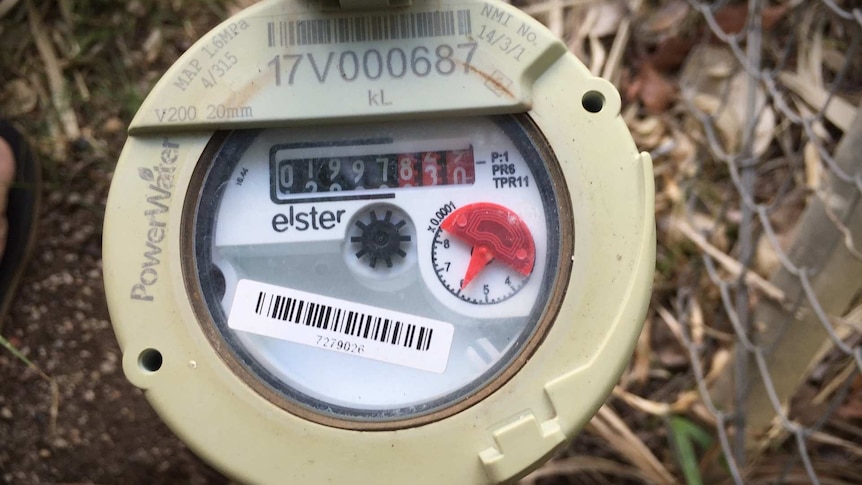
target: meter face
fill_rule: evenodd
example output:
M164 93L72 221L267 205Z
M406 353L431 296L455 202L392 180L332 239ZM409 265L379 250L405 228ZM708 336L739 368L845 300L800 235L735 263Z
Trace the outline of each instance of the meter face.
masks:
M183 225L187 284L192 295L199 295L198 314L206 333L234 372L274 403L318 422L348 428L386 427L403 421L426 422L457 412L491 393L516 372L545 335L565 290L573 240L567 197L557 162L526 115L294 127L230 132L213 141L193 177Z

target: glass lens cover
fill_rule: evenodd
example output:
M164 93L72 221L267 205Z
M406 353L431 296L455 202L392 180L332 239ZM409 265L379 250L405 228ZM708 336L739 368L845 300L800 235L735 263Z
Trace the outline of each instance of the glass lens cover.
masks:
M344 427L397 422L453 412L498 387L515 371L512 364L539 344L555 313L555 300L564 290L566 259L560 248L570 248L573 234L559 228L571 227L558 163L526 115L276 128L228 132L215 139L193 178L192 212L183 235L192 257L190 288L200 296L204 327L233 369L255 388L281 406L315 420Z

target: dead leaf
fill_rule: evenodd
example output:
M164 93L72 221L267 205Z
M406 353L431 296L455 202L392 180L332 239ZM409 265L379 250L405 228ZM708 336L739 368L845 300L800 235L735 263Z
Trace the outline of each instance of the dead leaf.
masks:
M704 380L708 387L713 384L711 383L717 382L720 376L726 373L728 364L732 362L732 354L727 348L719 348L714 355L707 375Z
M702 112L713 117L715 126L720 134L724 151L731 153L738 152L743 148L744 134L749 124L749 117L754 116L755 120L751 149L754 155L761 156L768 150L774 140L776 123L776 115L762 86L755 86L753 107L751 104L750 81L746 72L736 70L735 59L726 47L709 46L696 48L686 62L680 82L684 92L692 104Z
M590 21L588 22L590 26L589 35L600 37L616 34L625 15L627 10L623 1L618 0L616 1L598 3L591 5L586 16Z
M652 351L651 343L649 337L652 332L652 318L647 318L644 323L644 327L639 337L637 342L631 370L631 376L638 385L645 385L649 379L649 375Z
M7 13L14 7L15 7L19 0L0 0L0 19Z
M704 318L702 309L698 298L691 298L691 312L689 320L691 339L695 346L699 348L703 345L704 339Z
M621 68L625 51L628 44L632 28L632 20L630 16L626 16L619 22L619 27L614 37L614 40L608 55L608 59L600 76L612 82L618 88L621 84L621 80L623 72ZM633 9L640 5L640 0L628 4L629 8Z
M830 47L825 47L822 54L824 66L834 73L839 72L846 65L847 61L846 52L836 48Z
M851 386L851 390L845 402L836 412L837 416L846 419L862 419L862 374L856 376Z
M793 99L793 105L797 110L800 116L811 120L811 130L814 136L812 141L819 144L826 144L824 146L830 146L834 142L834 138L824 124L823 120L817 116L816 112L805 103L805 102L798 99Z
M127 3L126 11L136 17L140 18L145 16L148 12L147 6L144 6L143 2L139 0L132 0Z
M680 369L688 366L689 362L688 355L681 349L677 346L659 346L656 351L655 354L662 369Z
M86 80L83 74L79 71L75 71L73 74L73 79L76 87L78 91L78 94L83 101L89 102L91 98L89 89L87 85Z
M146 63L151 64L156 61L161 53L163 44L163 36L161 28L155 28L143 43L143 50L145 54Z
M767 105L767 97L765 92L759 84L755 87L754 98L754 107L750 105L749 87L750 80L748 74L740 71L731 79L728 97L730 101L729 107L733 112L738 123L738 131L740 138L744 139L743 132L749 122L749 116L756 116L752 148L753 154L758 157L762 156L770 146L774 138L776 121L775 113L771 106Z
M799 75L787 71L779 73L779 79L785 87L793 92L817 111L823 109L828 100L829 103L825 110L825 115L828 120L843 131L847 131L855 117L856 109L852 104L838 95L832 96L824 89L815 85Z
M585 8L574 8L567 17L568 27L572 34L568 43L569 49L579 57L584 63L589 65L593 73L598 75L601 71L607 56L605 49L599 39L617 33L625 17L626 7L622 0L617 0L612 2L594 3ZM587 55L586 44L589 40L589 55Z
M693 97L692 102L695 108L713 117L713 122L721 138L722 145L726 151L734 151L739 147L740 143L739 135L741 128L737 120L730 111L723 106L722 99L717 96L699 93Z
M679 130L673 130L673 137L674 145L669 156L676 166L678 171L687 178L690 179L695 176L697 168L694 162L697 155L697 148L694 142L689 135Z
M663 4L650 15L643 24L644 30L655 35L672 31L680 25L688 15L690 11L690 7L688 2L684 0L673 0Z
M125 125L121 119L117 117L111 117L104 122L102 129L105 133L109 133L111 134L120 132L125 130Z
M812 26L814 16L813 9L805 14L805 19L800 25L798 29L799 49L797 53L797 72L801 77L806 78L816 86L822 88L824 85L823 72L823 45L824 41L822 29L816 28Z
M758 273L766 275L771 275L780 267L780 260L777 253L770 240L765 237L761 237L757 243L753 268Z
M9 82L5 85L0 93L0 103L2 103L2 111L5 116L12 117L19 116L33 111L36 107L38 103L38 96L36 92L25 79L16 79Z
M803 150L804 158L805 174L806 186L813 191L819 189L821 182L823 169L821 163L821 158L817 147L815 143L810 140L806 142Z
M71 141L78 140L81 136L80 124L76 113L73 109L66 79L63 73L63 69L53 44L50 39L48 31L41 22L41 16L31 2L27 2L30 31L42 60L51 91L53 104L58 114L66 139Z
M624 114L624 118L631 130L633 136L638 147L647 151L651 151L657 148L666 137L667 128L664 122L658 116L647 116L642 118L638 118L637 109L627 109Z
M742 31L746 28L748 12L749 6L745 3L723 7L714 13L714 17L716 22L723 32L727 34L736 34ZM785 15L788 7L781 5L765 7L762 11L762 29L769 32Z
M674 71L681 66L691 51L695 43L695 39L686 38L679 36L671 36L659 42L654 52L649 58L649 62L658 70L664 72Z
M675 85L667 78L659 72L649 63L644 63L633 82L628 93L631 98L637 97L648 111L652 113L660 113L667 110L676 97L677 90Z
M704 252L714 258L717 263L734 278L744 277L747 284L758 289L765 295L780 303L785 300L784 291L755 272L746 270L742 264L713 245L701 234L684 219L678 217L669 219L670 228L681 232Z
M719 97L728 78L730 78L737 69L737 62L735 56L727 46L703 44L696 47L690 54L683 67L679 82L683 89L696 93L707 93L714 96Z
M259 0L233 0L229 6L228 12L232 15L234 15L244 9L249 7Z
M587 425L586 430L603 438L628 461L637 467L648 478L648 482L661 485L678 483L673 476L661 462L613 410L605 404Z
M554 481L569 476L582 476L609 475L620 480L633 481L640 483L646 483L648 478L636 468L622 464L615 460L591 456L570 456L563 458L556 459L547 463L521 480L517 485L535 485L539 482L544 483L548 480ZM612 483L605 481L600 481L601 484Z
M589 37L592 56L590 63L590 71L593 75L598 76L600 75L607 57L607 53L598 36L596 36L591 34Z

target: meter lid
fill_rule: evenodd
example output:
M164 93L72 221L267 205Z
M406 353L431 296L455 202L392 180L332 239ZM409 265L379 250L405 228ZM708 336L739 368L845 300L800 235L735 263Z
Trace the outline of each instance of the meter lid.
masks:
M648 304L655 250L652 171L648 155L639 155L620 115L620 97L609 82L594 77L544 26L513 7L497 1L448 0L416 3L403 9L323 11L302 1L264 0L219 26L185 53L154 88L135 117L113 181L106 214L104 249L106 292L128 379L143 390L163 419L195 450L223 472L249 483L379 483L382 469L391 483L497 483L516 479L564 445L604 401L630 357ZM376 357L351 355L367 328L355 322L325 329L335 349L321 349L317 337L299 343L288 300L415 325L413 344L395 353L391 340L375 341ZM395 169L403 157L406 161L402 187ZM285 247L292 267L302 271L285 271Z

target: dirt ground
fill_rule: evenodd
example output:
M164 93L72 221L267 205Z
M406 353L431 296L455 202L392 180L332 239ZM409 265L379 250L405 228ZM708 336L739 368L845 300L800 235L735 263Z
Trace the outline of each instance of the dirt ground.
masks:
M39 224L40 235L34 257L18 293L18 300L3 328L5 336L56 381L59 397L54 427L52 415L52 388L40 375L4 351L0 356L0 483L15 484L58 483L131 484L173 483L214 484L227 482L199 460L162 424L139 390L128 384L122 373L119 349L109 322L101 271L101 213L112 173L88 162L83 149L76 161L61 169L58 175L67 184L47 190Z
M159 75L195 39L227 15L223 2L196 2L184 7L178 2L21 2L0 19L0 113L25 133L38 154L44 170L43 202L38 217L38 241L9 316L0 325L0 333L54 381L55 386L0 347L0 484L66 483L123 484L181 483L218 484L227 481L193 455L162 423L140 392L123 377L120 352L109 319L102 280L101 253L102 222L113 166L123 145L125 128L137 105ZM70 97L65 116L54 98L58 69ZM36 45L45 38L53 48L54 60ZM74 117L79 133L69 127L68 115Z

